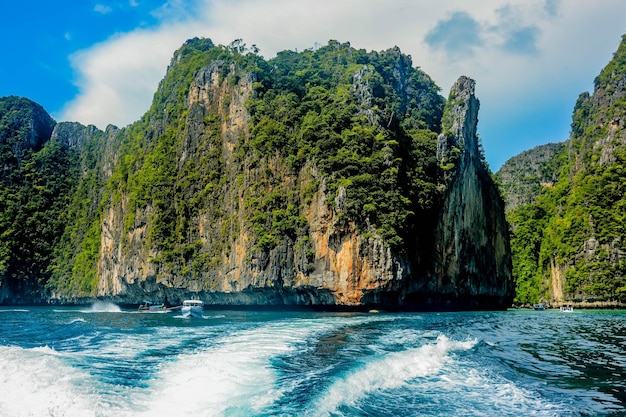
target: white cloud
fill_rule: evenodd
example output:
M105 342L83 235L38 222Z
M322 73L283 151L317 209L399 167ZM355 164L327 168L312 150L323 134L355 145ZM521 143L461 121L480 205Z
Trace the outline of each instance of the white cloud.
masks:
M75 120L85 124L94 124L102 129L109 123L123 126L136 120L148 109L159 81L163 76L172 54L186 39L186 34L181 33L175 28L162 28L158 31L140 30L117 37L71 56L72 65L78 70L80 76L77 82L80 94L63 108L61 120Z
M111 13L113 9L111 7L104 5L100 4L96 4L95 8L94 6L94 11L98 13L105 14Z
M162 21L170 21L168 22L176 21L180 22L193 21L195 18L197 12L196 8L198 5L194 0L167 0L159 7L151 11L151 13L154 17ZM199 3L200 8L203 3Z
M546 103L564 103L570 115L577 94L591 87L594 78L611 57L626 29L623 18L626 13L626 3L622 0L605 0L600 4L583 0L510 0L505 7L500 0L469 2L465 0L397 0L390 2L371 0L198 0L192 1L170 0L152 13L163 22L155 28L116 35L107 41L74 55L72 62L78 76L79 95L67 105L60 118L105 126L110 123L122 126L137 120L148 108L159 81L163 76L173 52L188 38L207 36L218 44L227 44L240 37L249 45L256 44L267 59L281 50L308 48L331 39L350 42L354 47L375 50L387 49L396 45L412 56L414 65L422 67L442 88L444 96L458 76L467 75L477 80L477 93L482 105L480 128L488 158L492 149L502 153L511 152L510 134L499 127L503 118L511 118L511 126L522 125L518 114L531 117L533 106L546 111ZM438 31L454 16L464 16L466 23L475 22L477 26L464 34L477 37L464 40L474 53L459 57L459 39ZM536 138L537 143L566 138ZM567 133L569 120L559 121Z

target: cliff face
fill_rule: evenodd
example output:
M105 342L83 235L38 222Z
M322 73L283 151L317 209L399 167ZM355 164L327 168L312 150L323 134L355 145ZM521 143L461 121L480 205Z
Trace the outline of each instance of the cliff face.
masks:
M55 125L54 121L40 105L28 99L12 96L3 98L0 102L0 146L3 152L2 165L2 173L4 180L9 181L8 175L13 171L12 164L21 165L24 151L32 149L39 150L49 138Z
M504 204L483 162L476 133L479 103L474 94L474 81L462 76L451 89L447 112L444 117L448 122L438 140L438 158L443 166L454 164L448 173L436 230L435 241L437 248L436 254L434 292L445 299L459 300L469 306L479 306L484 303L492 303L496 306L506 306L514 295L511 266L508 226L504 216Z
M299 54L285 52L269 63L237 44L226 48L196 38L177 51L149 111L141 120L125 129L109 127L106 132L76 124L60 123L51 137L72 152L78 175L65 216L71 220L59 241L47 285L51 299L70 303L96 297L128 303L149 299L176 304L193 295L213 305L283 305L405 309L506 308L512 297L509 250L501 200L482 162L475 133L478 107L472 81L462 78L451 91L450 126L437 141L444 101L433 82L396 48L378 53L367 53L333 41L327 47Z
M565 142L537 146L507 160L498 171L496 175L501 185L501 189L506 205L506 210L509 211L534 202L543 189L553 187L559 177L561 169L567 161L567 147Z
M345 219L346 188L340 187L334 198L329 195L325 177L310 160L296 173L279 154L260 159L250 155L236 155L237 148L251 140L250 115L245 105L253 93L254 74L240 74L235 66L221 61L213 61L196 73L185 99L187 114L181 131L180 146L174 160L177 171L185 171L187 166L197 169L209 159L220 179L211 194L214 198L187 219L196 255L209 258L209 267L195 273L186 272L193 261L155 262L162 255L149 245L149 230L154 208L150 205L137 211L133 227L126 231L124 221L126 196L104 210L101 246L99 254L97 296L129 301L146 298L165 299L175 304L193 295L201 297L209 304L244 305L334 305L343 306L384 305L401 307L401 290L411 271L410 259L391 250L380 237L362 235L353 221ZM251 228L250 217L255 215L245 201L255 201L267 194L301 190L317 186L309 201L296 209L306 235L280 236L272 248L259 247L258 238ZM158 136L162 122L152 119L150 136ZM222 81L237 78L236 84ZM207 118L214 118L208 125Z
M623 306L626 301L626 285L623 277L626 270L626 249L624 227L624 167L626 163L626 38L623 38L613 58L595 79L593 94L581 93L573 111L571 136L565 143L551 147L541 147L514 158L503 167L499 174L508 200L512 203L507 210L513 233L511 241L519 302L537 302L541 299L555 303L572 302L599 302L603 305ZM513 165L526 166L516 175L511 175Z

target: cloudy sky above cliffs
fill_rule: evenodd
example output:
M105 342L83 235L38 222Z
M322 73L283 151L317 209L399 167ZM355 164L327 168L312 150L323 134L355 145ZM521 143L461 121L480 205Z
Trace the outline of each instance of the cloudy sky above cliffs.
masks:
M0 25L2 40L0 59L0 96L15 95L28 97L44 106L57 121L76 121L104 128L109 124L124 126L136 120L148 109L158 82L163 76L173 52L189 37L207 37L219 44L227 44L240 37L249 45L256 44L265 58L272 58L278 51L307 49L334 39L368 50L383 50L397 45L442 88L445 97L453 83L461 74L476 79L478 97L481 102L478 130L492 169L496 170L510 157L539 144L564 140L568 137L573 107L580 92L592 91L594 79L611 58L626 30L626 0L548 0L473 1L461 0L185 0L23 0L3 4Z

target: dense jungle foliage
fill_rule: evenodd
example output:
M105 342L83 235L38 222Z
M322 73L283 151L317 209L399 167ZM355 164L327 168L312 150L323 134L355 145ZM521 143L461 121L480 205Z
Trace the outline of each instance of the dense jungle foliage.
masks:
M279 151L295 173L310 160L326 177L332 203L339 187L346 189L345 215L365 229L368 224L392 246L399 248L414 229L416 212L424 213L432 208L436 197L436 134L439 130L444 101L438 93L439 89L426 74L412 67L410 59L396 48L378 53L354 49L349 45L331 41L326 47L299 53L284 51L268 62L269 70L258 74L254 98L247 104L253 121L252 140L241 145L245 154L252 150L262 158ZM267 213L270 208L261 203L257 209Z
M127 236L140 227L148 226L146 245L156 255L150 262L182 276L197 276L219 264L239 226L225 199L234 184L243 202L247 229L258 252L267 253L285 241L305 253L311 252L304 209L324 183L328 203L344 220L354 222L362 234L381 236L393 250L417 253L420 237L433 227L440 187L438 176L450 166L437 167L436 148L445 102L434 82L396 48L378 52L367 52L336 41L301 52L284 51L267 61L239 39L228 46L215 45L208 39L191 39L177 51L147 113L139 121L123 129L104 132L80 125L68 126L66 134L50 140L55 123L40 106L27 99L8 97L0 99L0 278L4 287L34 299L44 290L74 296L93 296L98 280L97 264L102 242L102 224L107 208L123 206L123 228ZM531 303L555 297L555 279L562 279L564 300L626 301L626 48L624 39L612 60L595 80L594 94L582 93L573 112L571 138L565 142L519 158L517 170L507 179L498 177L505 193L517 194L519 204L508 210L518 302ZM250 118L244 133L233 139L234 168L225 162L223 129L229 122L229 107L248 86L252 89L244 105ZM202 70L212 66L218 71L222 97L206 107L188 104L189 88ZM197 219L200 215L211 218L210 249L201 246ZM81 137L71 144L58 138Z
M428 213L436 199L436 139L444 104L438 88L426 74L412 67L411 60L396 48L381 52L366 52L335 41L319 49L300 52L284 51L267 62L239 40L228 46L215 46L209 39L196 39L186 43L175 55L173 63L155 95L153 106L144 117L125 132L121 156L111 181L113 189L131 196L126 225L133 227L136 208L152 205L150 240L162 255L154 261L183 265L183 272L195 273L218 262L220 244L214 253L200 253L189 219L209 205L217 223L227 230L233 222L221 206L227 181L242 181L248 170L263 167L263 175L255 181L246 180L245 201L258 249L268 251L285 238L306 244L307 226L302 210L320 182L306 184L306 190L283 179L297 176L307 163L312 164L325 178L331 206L341 186L346 192L343 216L355 222L367 233L373 232L383 236L389 245L399 249L416 227L416 213ZM187 139L185 127L195 112L185 104L189 88L199 70L208 65L218 65L221 83L228 83L230 95L242 79L253 79L253 93L245 104L251 117L249 134L239 137L235 153L242 168L236 178L228 178L224 171L221 150L220 126L227 121L227 109L213 109L202 118L210 137L195 151L204 157L189 160L181 169L177 169L177 160ZM286 161L282 170L271 161Z
M594 94L582 93L574 109L571 128L571 137L563 149L544 161L542 167L550 176L554 175L559 180L544 185L534 202L515 208L508 213L508 219L512 227L511 243L518 302L537 302L542 298L548 300L557 296L552 289L557 274L564 278L563 297L565 301L626 301L626 35L613 58L596 79ZM513 182L521 183L518 176Z
M65 215L68 204L78 179L78 170L73 153L70 149L57 141L48 141L55 123L39 105L25 98L5 97L0 100L0 281L28 297L37 295L50 276L50 266L54 257L54 252L63 232L67 219Z

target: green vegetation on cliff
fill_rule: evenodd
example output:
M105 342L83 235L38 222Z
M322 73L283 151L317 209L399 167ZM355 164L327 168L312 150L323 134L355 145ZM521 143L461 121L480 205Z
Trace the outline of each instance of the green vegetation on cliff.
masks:
M228 46L217 46L207 39L193 39L175 53L167 74L155 95L152 107L142 119L119 134L120 150L107 187L109 202L125 205L125 231L137 228L146 219L136 219L139 212L149 212L148 245L159 253L152 261L161 268L185 276L196 276L219 263L224 246L236 233L236 208L225 210L222 203L229 183L238 182L246 186L241 195L256 245L262 251L269 251L286 238L308 251L308 228L303 209L320 185L319 180L300 182L286 179L299 177L306 166L314 167L324 179L329 203L334 206L341 193L341 211L346 220L354 221L364 233L375 233L383 237L388 245L400 249L415 229L428 227L417 223L418 214L427 219L437 199L435 150L444 101L433 81L396 48L381 52L368 52L334 41L319 49L300 52L284 51L267 62L239 40ZM245 106L251 118L248 131L240 131L233 140L236 169L228 168L223 154L224 130L230 125L230 103L250 88ZM190 87L196 82L211 82L215 76L220 96L202 104L189 102ZM200 214L212 218L211 250L202 249L196 220ZM76 259L91 259L99 249L93 245L85 245ZM202 136L200 143L192 135Z
M325 47L297 53L286 50L268 63L271 72L259 73L254 96L248 104L253 126L251 141L242 144L242 151L256 153L259 158L268 158L276 151L289 162L290 170L296 173L308 162L313 162L326 178L330 194L329 201L333 204L340 186L345 189L345 215L356 222L365 232L368 224L392 246L401 246L415 221L415 214L432 209L436 194L436 167L435 162L436 134L439 130L444 101L437 87L426 74L412 67L410 59L396 48L378 53L351 48L349 44L332 41ZM264 220L267 232L274 236L282 234L277 222ZM279 209L289 211L289 205L301 205L283 194L286 204ZM257 212L267 212L273 208L262 202L257 205ZM296 225L302 221L294 219Z
M595 90L591 97L587 92L581 95L575 106L572 119L572 136L563 148L539 163L539 168L557 180L544 185L533 202L513 208L508 214L512 228L511 242L514 262L514 273L517 283L517 302L536 302L541 298L557 300L589 300L626 302L626 166L626 35L612 60L595 80ZM521 185L519 178L506 180L499 178L508 187ZM528 156L520 155L515 161L528 161Z
M501 308L511 302L510 255L501 201L480 160L476 135L466 138L455 130L439 137L445 102L434 82L397 48L370 53L336 41L302 52L284 51L267 61L238 39L227 46L214 45L209 39L192 39L176 51L149 109L139 121L120 130L109 125L105 132L75 123L56 123L38 106L24 99L6 98L0 107L0 302L81 301L96 296L112 296L131 303L148 297L177 302L192 293L214 303L360 306L381 305L391 308ZM464 123L474 133L478 109L473 80L460 78L466 98L451 93L455 107L467 106L472 111L447 118L451 124ZM447 160L445 177L436 156L443 136L452 142L471 144L450 149L458 159ZM468 185L453 205L443 216L449 182ZM479 234L445 228L451 216L471 226L477 221L484 226ZM436 251L445 246L450 255L441 266ZM468 170L452 170L457 162Z
M54 252L63 232L67 219L65 213L76 183L78 172L74 155L64 144L49 140L54 122L40 106L27 99L12 97L0 98L0 282L8 286L10 290L21 294L25 300L38 300L43 286L50 277L50 266L54 257Z
M48 240L47 257L40 257L41 267L33 276L61 298L95 295L104 226L113 209L123 214L122 251L149 253L158 275L194 278L207 276L221 261L243 225L260 254L248 255L261 259L284 240L308 259L313 257L305 209L323 185L328 203L344 221L354 223L363 235L379 235L390 248L402 252L421 239L419 233L430 233L438 197L436 151L436 141L445 102L434 82L395 47L383 52L367 52L333 40L325 46L300 52L285 51L266 61L239 39L228 46L215 45L208 39L192 39L177 50L148 112L137 122L107 138L104 132L91 132L81 145L63 148L63 162L71 166L53 180L61 181L54 195L63 201L55 212L33 206L34 211L43 210L59 224ZM243 127L234 127L233 113L243 99ZM131 241L132 232L146 230L141 248ZM227 201L241 201L241 206L226 207L224 200L234 189L239 191ZM193 93L215 95L191 99L192 88L199 88Z
M72 161L76 168L72 191L68 196L63 212L64 229L59 241L55 245L53 259L49 267L50 278L47 284L48 290L72 297L82 297L93 296L96 292L98 276L97 265L101 240L102 202L104 180L102 170L104 150L106 143L106 134L98 130L93 126L85 127L75 123L65 123L56 127L64 127L57 132L57 136L66 138L77 136L85 139L71 148Z

